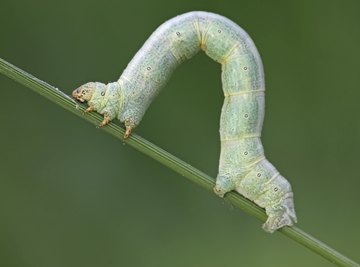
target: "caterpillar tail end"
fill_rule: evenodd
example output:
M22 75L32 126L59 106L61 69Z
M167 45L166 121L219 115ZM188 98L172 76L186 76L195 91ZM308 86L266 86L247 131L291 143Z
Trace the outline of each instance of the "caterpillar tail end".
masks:
M283 200L280 204L272 207L267 207L266 210L268 217L267 221L263 224L262 228L268 233L272 233L281 228L285 226L292 226L297 222L297 218L295 212L293 200L292 196L291 198L287 198Z

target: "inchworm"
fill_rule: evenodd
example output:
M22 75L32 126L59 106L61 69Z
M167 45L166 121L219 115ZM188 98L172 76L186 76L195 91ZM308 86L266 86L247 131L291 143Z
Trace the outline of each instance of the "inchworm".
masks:
M246 32L236 24L223 16L206 12L189 12L169 20L160 26L149 38L128 65L117 82L110 83L106 85L98 82L90 82L73 91L72 96L82 102L87 101L89 106L86 111L96 111L105 116L100 127L109 123L112 119L117 118L125 124L126 130L124 138L128 137L133 129L139 124L148 107L159 91L166 83L178 65L195 55L199 50L203 50L208 56L222 65L222 84L225 98L220 119L220 131L221 149L219 169L214 192L222 197L229 191L235 190L265 209L268 217L263 226L264 231L272 232L286 225L293 225L296 219L293 201L293 193L289 183L265 157L263 147L260 138L264 115L264 96L265 86L262 62L254 43Z

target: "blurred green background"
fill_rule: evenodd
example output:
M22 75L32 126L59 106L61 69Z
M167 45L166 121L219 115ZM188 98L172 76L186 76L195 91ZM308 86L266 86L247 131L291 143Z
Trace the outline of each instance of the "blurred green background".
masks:
M356 1L184 1L47 1L43 0L21 1L0 0L0 57L70 94L73 89L88 81L115 81L136 52L156 27L171 17L192 10L212 11L228 17L243 27L252 37L262 56L265 69L267 89L263 141L267 156L293 185L299 227L356 260L360 260L359 164L360 136L359 108L360 22L360 3ZM1 103L0 112L1 132L0 149L0 266L88 266L333 266L328 262L279 233L270 235L261 230L261 222L220 199L91 125L4 76L0 76ZM223 98L221 89L220 66L201 53L181 66L148 111L136 132L142 136L212 176L216 177L219 152L219 117Z

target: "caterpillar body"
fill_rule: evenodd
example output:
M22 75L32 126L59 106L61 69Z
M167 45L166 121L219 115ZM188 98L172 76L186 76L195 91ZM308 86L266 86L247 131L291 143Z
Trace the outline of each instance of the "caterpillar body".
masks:
M132 131L140 122L150 104L159 91L166 83L178 65L195 55L199 50L203 50L211 58L222 65L222 85L225 98L221 113L220 124L221 151L218 173L214 190L216 194L222 197L229 191L235 190L265 209L268 216L267 220L263 225L263 229L268 232L272 232L286 225L290 226L297 221L294 206L292 189L289 183L264 156L264 151L260 138L264 115L264 96L265 86L262 62L254 43L246 32L231 20L217 14L199 11L186 13L169 20L161 25L149 38L124 70L118 81L106 85L98 82L91 82L83 85L72 92L73 97L82 102L87 101L89 106L86 111L96 111L103 115L104 119L99 126L103 126L109 123L112 119L117 118L125 124L126 130L124 138L128 137Z

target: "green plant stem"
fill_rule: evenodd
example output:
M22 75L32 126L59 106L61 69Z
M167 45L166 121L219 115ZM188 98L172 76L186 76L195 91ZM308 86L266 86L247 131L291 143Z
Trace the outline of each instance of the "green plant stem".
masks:
M47 98L51 101L68 110L93 124L97 125L101 122L102 118L99 114L95 113L84 114L84 106L76 102L71 98L56 88L40 80L11 64L0 58L0 72L17 82ZM124 142L159 162L199 185L212 192L214 184L214 179L197 169L137 135L133 133L130 138ZM320 241L296 227L285 227L279 230L282 234L303 245L333 263L339 266L360 266L359 264ZM252 202L235 192L229 192L226 197L234 206L238 207L264 222L267 217L264 210L259 207ZM102 129L121 140L124 133L122 128L113 123L111 123Z

